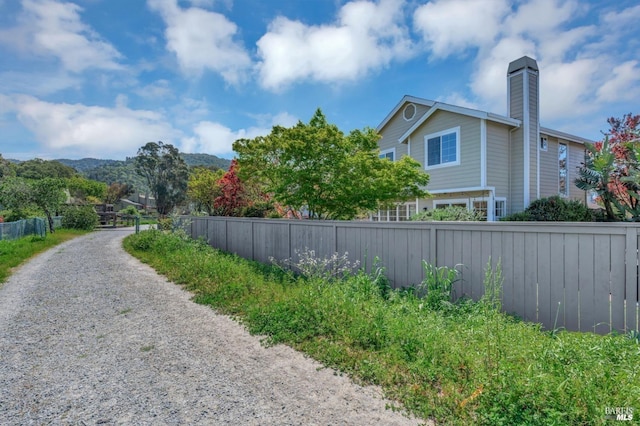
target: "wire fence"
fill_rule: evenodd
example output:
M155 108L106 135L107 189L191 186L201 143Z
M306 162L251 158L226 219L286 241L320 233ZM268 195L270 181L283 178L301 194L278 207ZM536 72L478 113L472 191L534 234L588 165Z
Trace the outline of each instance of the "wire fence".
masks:
M32 235L43 237L45 236L48 228L47 220L43 218L30 218L12 222L0 223L0 240L12 240L21 238ZM53 225L54 229L58 229L62 227L62 216L53 216Z

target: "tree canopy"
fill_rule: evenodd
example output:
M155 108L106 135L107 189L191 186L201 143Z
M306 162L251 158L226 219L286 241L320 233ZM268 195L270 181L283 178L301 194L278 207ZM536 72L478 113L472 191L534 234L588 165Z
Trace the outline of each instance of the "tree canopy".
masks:
M319 108L308 124L300 122L291 129L276 125L270 134L252 139L240 139L234 143L233 148L238 154L238 163L240 167L240 176L244 179L257 179L265 188L265 192L272 194L275 201L298 211L307 211L310 218L323 219L351 219L362 213L393 202L428 195L424 188L430 179L418 162L406 156L395 162L380 158L377 143L379 136L373 129L355 130L346 135L334 125L329 123Z
M170 144L165 144L161 142L150 142L139 149L134 161L136 172L145 179L156 201L156 206L159 214L163 216L171 212L173 208L185 200L189 173L188 166L181 156L177 148Z
M604 207L607 220L640 220L640 115L625 114L622 118L608 118L610 129L606 134L603 141L592 144L586 144L587 151L584 162L579 168L579 174L575 182L576 186L583 190L595 192L598 200Z

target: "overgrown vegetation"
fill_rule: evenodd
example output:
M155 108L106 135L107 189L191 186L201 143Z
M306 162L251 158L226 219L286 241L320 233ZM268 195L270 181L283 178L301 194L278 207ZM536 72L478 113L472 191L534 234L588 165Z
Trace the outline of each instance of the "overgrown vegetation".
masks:
M62 214L62 227L70 229L93 230L98 224L99 218L93 206L87 205L82 206L68 206L63 209Z
M465 207L459 206L445 206L447 207L427 210L416 214L411 217L411 221L478 221L487 220L481 212L474 210L470 210Z
M551 197L534 200L524 212L519 212L505 217L500 220L505 221L559 221L582 222L590 222L595 220L595 213L591 210L583 203L577 200L569 200L556 195Z
M126 237L125 248L167 276L195 293L195 300L240 319L252 333L264 335L266 344L285 343L308 354L328 366L346 373L359 382L381 385L389 397L401 402L409 411L425 419L431 418L442 424L535 425L606 424L605 407L636 407L640 397L640 347L635 339L614 335L600 336L589 333L544 332L536 325L518 321L498 311L502 279L498 268L487 268L485 284L487 296L479 302L464 301L453 305L448 298L451 281L457 279L456 272L427 266L427 279L417 287L427 291L427 298L419 298L417 290L390 290L379 264L368 273L361 271L328 281L320 274L296 275L281 268L248 261L214 250L201 241L193 241L183 235L154 230Z
M5 282L10 274L12 268L15 268L28 259L56 245L86 233L85 231L64 229L60 229L54 234L48 234L44 238L36 236L27 237L16 240L0 240L0 283Z

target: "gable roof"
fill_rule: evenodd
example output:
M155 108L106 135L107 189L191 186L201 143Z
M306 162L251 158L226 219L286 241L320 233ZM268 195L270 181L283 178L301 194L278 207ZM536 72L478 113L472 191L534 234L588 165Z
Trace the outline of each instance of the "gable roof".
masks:
M446 111L480 119L484 119L516 128L520 127L522 123L521 120L516 119L489 112L449 104L412 96L406 94L377 127L375 131L380 132L404 105L408 102L425 106L429 108L398 140L399 143L404 143L412 133L433 115L436 111ZM593 143L593 141L563 132L544 127L540 127L540 133L546 135L563 139L581 144L589 143Z
M430 107L434 105L436 101L433 101L426 99L415 97L409 95L405 95L379 125L377 126L376 131L378 132L391 120L404 104L408 102L425 106Z
M590 143L588 144L592 144L595 142L590 140L563 132L543 127L540 127L540 133L558 138L563 139L581 144Z
M399 143L404 143L413 132L427 120L437 111L446 111L463 115L480 119L483 119L507 125L515 128L520 127L521 121L517 119L507 117L492 113L474 109L452 105L440 102L428 101L431 102L430 109L411 126L398 140ZM380 130L383 126L382 124L379 128ZM399 106L396 110L400 108Z

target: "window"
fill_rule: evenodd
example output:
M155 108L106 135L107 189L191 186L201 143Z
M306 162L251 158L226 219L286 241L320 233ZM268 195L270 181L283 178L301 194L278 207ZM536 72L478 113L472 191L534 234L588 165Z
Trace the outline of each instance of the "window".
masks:
M567 157L567 145L560 143L558 146L558 154L559 176L559 194L562 196L568 196L568 192Z
M426 168L441 167L459 164L459 127L457 128L448 130L434 134L425 137L426 163Z
M395 148L390 149L384 150L380 152L379 157L383 159L388 159L392 161L394 161L395 157Z
M403 117L406 121L410 121L411 120L415 117L416 111L416 106L412 103L410 103L404 108L403 113Z
M416 207L417 207L415 202L408 202L406 203L400 203L390 207L387 209L382 209L372 213L369 218L373 221L405 221L410 220L411 216L416 215Z
M437 209L442 209L450 206L454 206L466 208L468 209L468 200L458 199L452 199L450 200L434 200L434 208Z
M473 203L473 210L480 213L482 216L483 220L486 220L487 218L488 202L485 200L474 200Z
M547 137L543 136L541 136L540 139L540 150L543 151L547 151L548 149L548 142Z
M494 213L495 220L498 220L506 216L506 200L504 199L496 199L495 202L495 215Z

